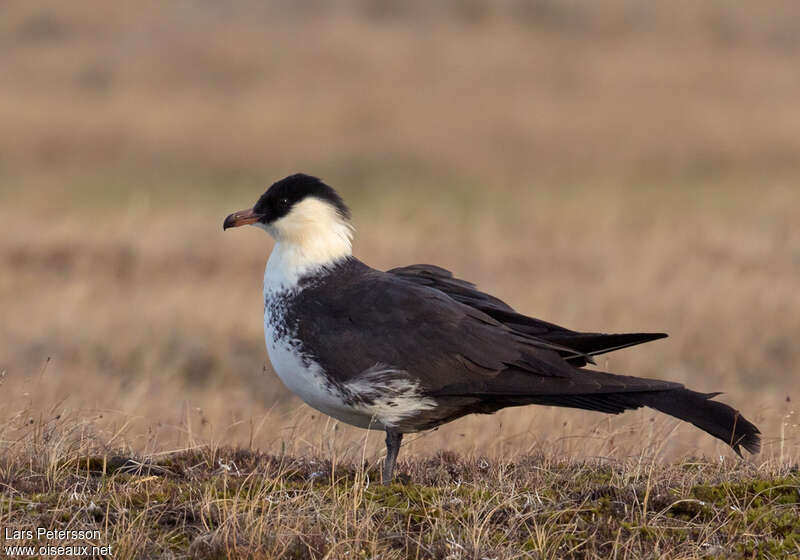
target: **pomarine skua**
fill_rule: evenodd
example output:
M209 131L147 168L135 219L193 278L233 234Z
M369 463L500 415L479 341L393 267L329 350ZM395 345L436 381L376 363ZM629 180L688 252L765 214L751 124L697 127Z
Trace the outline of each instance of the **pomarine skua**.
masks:
M375 270L352 256L350 211L336 191L315 177L296 173L273 184L252 207L226 216L223 229L251 224L268 232L276 241L265 268L263 291L265 339L270 361L284 384L310 406L350 425L386 431L387 454L382 473L384 485L391 482L403 434L430 429L471 413L491 413L506 407L534 404L575 408L615 414L646 406L688 422L727 443L740 455L740 446L754 454L760 450L759 430L733 407L711 399L720 393L698 393L674 382L620 375L585 368L594 356L667 336L662 333L603 334L579 332L517 313L511 306L434 265L415 265L384 271Z

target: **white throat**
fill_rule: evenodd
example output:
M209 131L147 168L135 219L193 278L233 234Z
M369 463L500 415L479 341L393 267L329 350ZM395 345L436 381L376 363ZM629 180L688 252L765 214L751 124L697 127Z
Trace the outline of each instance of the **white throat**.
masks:
M322 200L313 197L307 198L296 204L287 215L264 227L277 241L267 263L264 279L264 289L265 295L269 292L280 291L296 287L300 279L337 263L352 255L352 226L332 205Z

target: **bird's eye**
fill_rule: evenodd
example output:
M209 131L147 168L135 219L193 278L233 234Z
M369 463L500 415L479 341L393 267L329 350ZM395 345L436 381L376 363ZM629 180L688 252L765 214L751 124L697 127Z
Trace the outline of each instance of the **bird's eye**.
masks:
M279 207L284 208L290 207L290 203L289 199L284 197L279 199L278 202Z

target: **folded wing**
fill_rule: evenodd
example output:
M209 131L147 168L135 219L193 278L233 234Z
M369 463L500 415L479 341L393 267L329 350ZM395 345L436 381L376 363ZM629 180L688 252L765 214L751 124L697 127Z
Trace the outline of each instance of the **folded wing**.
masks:
M666 333L628 333L614 334L577 332L552 323L517 313L513 308L501 300L477 289L474 284L454 277L450 271L434 265L418 264L391 269L388 273L416 284L437 289L457 301L481 311L516 331L568 349L559 353L573 365L580 367L593 362L590 357L667 337Z

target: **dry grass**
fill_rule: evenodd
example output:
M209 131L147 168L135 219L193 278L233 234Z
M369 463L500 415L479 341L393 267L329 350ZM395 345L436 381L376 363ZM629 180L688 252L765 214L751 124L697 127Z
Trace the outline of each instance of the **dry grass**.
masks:
M509 454L499 459L442 452L429 458L409 458L399 463L406 482L384 487L376 483L379 471L371 460L342 461L336 454L300 457L241 449L198 447L174 453L132 457L99 447L84 423L73 418L40 419L32 425L19 418L4 427L4 435L19 434L16 451L0 460L0 481L6 490L0 498L0 525L22 531L36 527L97 530L100 537L86 540L6 539L4 546L80 545L111 546L115 558L429 558L433 559L524 558L791 558L800 554L800 473L773 460L754 464L733 461L690 459L666 466L649 449L626 461L607 458L565 460L551 453Z
M169 538L210 547L203 554L235 549L262 556L290 545L300 555L309 547L337 557L374 546L389 555L515 555L495 539L506 530L510 544L531 541L531 555L600 556L616 550L618 557L701 555L703 543L737 530L740 537L723 555L779 536L750 518L736 525L734 510L713 506L703 530L643 504L625 488L647 488L647 478L674 499L692 499L697 484L782 479L799 459L800 438L794 406L800 357L800 159L800 19L795 2L641 4L637 2L461 1L435 3L355 0L326 7L312 0L284 7L271 3L139 3L134 11L120 2L11 2L0 21L0 224L0 446L5 518L33 524L41 513L56 526L91 500L131 513L101 516L120 551L167 550ZM608 357L600 365L612 371L677 380L698 390L717 391L763 429L764 453L739 464L725 446L693 428L644 410L614 418L540 406L469 418L410 440L403 450L404 468L440 502L461 491L444 478L442 451L459 453L467 504L488 491L486 502L466 519L433 506L400 542L391 535L408 514L374 517L392 498L364 485L363 458L373 467L381 454L381 437L326 421L287 395L267 364L261 331L260 280L270 242L257 231L220 232L225 214L250 204L270 180L298 170L320 174L342 192L355 211L358 256L380 269L421 261L441 264L536 316L586 330L666 330L672 338ZM79 459L107 454L143 457L186 448L193 450L173 458L181 473L153 479L88 475ZM582 509L598 505L579 473L606 471L629 510L587 527ZM309 457L348 465L342 478L313 483L287 474ZM192 516L155 533L151 522L163 511L181 511L184 491ZM164 495L169 507L119 505L150 490ZM255 484L251 499L229 502L217 485L240 485ZM525 510L515 499L535 487L543 487L542 502ZM242 476L215 474L218 458L238 461ZM506 525L490 522L494 506L513 510ZM279 518L295 529L266 539ZM47 505L20 512L13 505L22 498ZM84 481L77 502L62 492ZM479 456L490 461L488 474L474 471ZM250 522L265 540L250 541ZM683 469L689 455L704 467ZM257 516L267 507L285 517Z

